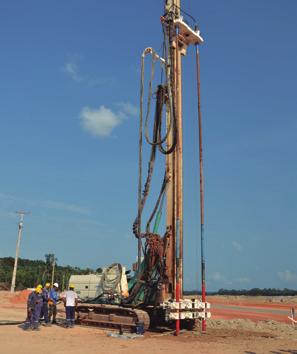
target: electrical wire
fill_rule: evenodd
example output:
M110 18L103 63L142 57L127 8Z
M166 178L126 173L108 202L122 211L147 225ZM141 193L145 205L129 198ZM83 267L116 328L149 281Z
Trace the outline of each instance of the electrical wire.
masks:
M182 13L188 17L192 20L194 25L198 25L197 20L191 15L184 10L182 8L175 4L174 4L169 8L168 12L170 12L172 8L173 12L176 8L177 9Z

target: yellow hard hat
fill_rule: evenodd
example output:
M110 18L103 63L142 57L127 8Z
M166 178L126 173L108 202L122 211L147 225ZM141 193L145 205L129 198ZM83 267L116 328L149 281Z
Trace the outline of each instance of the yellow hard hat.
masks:
M74 284L69 284L69 288L75 289L73 288L75 288Z
M44 285L47 287L50 287L51 284L48 282Z
M42 288L41 288L37 286L35 289L35 292L40 293L42 293Z
M41 284L37 285L36 289L37 288L38 288L42 289L43 287Z

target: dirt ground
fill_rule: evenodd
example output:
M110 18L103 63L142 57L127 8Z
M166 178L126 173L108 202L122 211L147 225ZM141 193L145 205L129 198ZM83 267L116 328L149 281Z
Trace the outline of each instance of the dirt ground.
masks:
M297 301L296 297L273 297L257 296L253 297L241 296L210 296L208 299L212 306L212 319L224 319L228 320L239 319L248 319L255 322L263 321L267 322L271 321L280 322L288 324L292 324L288 317L293 307L296 312Z
M2 291L0 295L0 354L45 354L49 353L62 354L70 353L75 354L95 353L100 354L111 353L116 354L165 354L169 353L184 354L192 353L213 354L232 354L242 353L257 354L265 353L282 354L297 353L297 326L275 321L260 321L236 318L232 319L220 319L218 314L208 321L207 334L201 334L199 330L191 332L183 332L178 338L169 333L146 332L143 338L130 339L114 338L108 337L109 330L104 330L96 328L77 326L71 330L55 325L48 327L41 326L41 330L37 332L29 331L24 331L16 325L2 325L3 321L24 320L25 314L25 300L27 296L27 292L17 293L12 297L9 292ZM224 298L214 299L214 303L229 304L235 305L236 301L240 302L238 306L247 306L250 300ZM267 301L281 305L284 301ZM263 299L255 302L262 305ZM59 315L62 320L62 311ZM256 305L253 299L253 307Z

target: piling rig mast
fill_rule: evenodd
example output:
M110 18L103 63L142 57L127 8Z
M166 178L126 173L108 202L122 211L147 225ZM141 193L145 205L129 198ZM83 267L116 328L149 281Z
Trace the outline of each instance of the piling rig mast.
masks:
M144 322L145 326L162 322L176 323L176 334L180 333L180 324L191 328L197 319L202 319L202 330L205 331L205 319L210 316L209 305L205 300L204 266L203 249L202 250L202 301L183 299L183 138L182 127L183 123L182 110L182 57L186 55L188 47L192 45L196 46L197 67L199 70L199 60L198 45L204 42L197 25L194 30L184 21L181 12L180 0L165 0L164 14L161 18L164 38L163 45L163 53L159 55L151 48L146 48L142 53L140 108L139 143L139 174L138 197L138 213L133 225L133 232L138 241L138 256L137 269L134 276L129 283L129 296L122 299L119 306L111 302L102 304L99 298L96 305L86 304L80 304L78 308L78 319L83 323L89 323L113 325L121 324L131 328L139 321ZM158 151L165 156L165 168L163 180L156 203L143 231L142 227L143 211L150 192L156 157ZM144 64L146 55L152 55L152 69L148 92L147 110L144 114ZM198 109L200 137L200 180L201 194L200 203L203 208L202 139L201 124L199 71L197 71L198 77ZM150 154L148 166L148 170L143 189L143 136L150 147ZM153 86L154 70L157 63L161 65L165 78L154 91ZM150 108L153 90L156 98L156 105L153 124L153 132L150 138L149 127ZM159 231L162 207L166 197L166 230L162 236ZM163 111L167 112L163 123ZM203 219L201 219L201 229L203 232ZM151 232L151 224L154 219L154 226Z

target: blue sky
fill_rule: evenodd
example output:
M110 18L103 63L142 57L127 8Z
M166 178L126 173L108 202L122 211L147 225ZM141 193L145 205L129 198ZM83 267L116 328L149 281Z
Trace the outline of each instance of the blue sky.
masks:
M106 2L90 1L52 1L48 3L32 0L24 2L12 1L0 3L0 121L1 180L0 189L0 256L14 256L17 231L17 209L32 211L26 216L20 257L42 259L45 253L54 252L61 264L95 267L118 261L128 266L135 261L137 245L131 230L136 211L137 197L137 162L140 56L145 47L152 46L157 50L161 49L162 35L159 18L163 11L163 1L148 2L131 0L124 7L122 1ZM192 1L182 1L182 7L197 19L205 42L201 48L201 66L205 172L205 221L207 285L210 290L221 288L282 287L297 288L296 254L297 153L296 88L297 76L296 19L297 3L293 0ZM185 287L190 289L199 287L199 197L197 141L197 112L194 51L191 47L183 61L185 181ZM157 189L162 170L160 161L153 191Z

